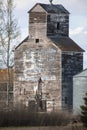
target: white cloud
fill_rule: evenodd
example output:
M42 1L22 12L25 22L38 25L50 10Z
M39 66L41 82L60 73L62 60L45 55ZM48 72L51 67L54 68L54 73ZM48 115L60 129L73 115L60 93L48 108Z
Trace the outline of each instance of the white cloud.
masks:
M86 12L87 14L87 0L63 0L57 1L59 0L54 0L53 3L56 4L62 4L70 10L71 13L73 9L74 12L75 10L75 13L85 13ZM21 10L26 8L29 9L36 3L49 3L49 0L43 0L45 1L37 0L31 0L33 1L25 0L26 1L22 0L15 0L15 2L17 6L16 5L17 9Z
M70 29L70 35L72 36L73 35L86 34L87 34L87 30L83 27L78 27L74 29Z
M17 9L21 10L27 8L28 9L32 8L33 5L37 3L42 3L42 1L40 0L31 0L33 1L26 0L24 3L24 0L19 0L21 1L15 0L15 2ZM49 0L44 0L43 4L44 3L49 3Z
M15 0L16 8L20 10L21 9L27 8L26 7L29 3L29 1L27 0L26 1L25 3L24 0Z
M76 27L78 28L70 29L70 37L82 48L86 51L84 54L84 62L83 63L84 69L87 68L87 31L86 27Z

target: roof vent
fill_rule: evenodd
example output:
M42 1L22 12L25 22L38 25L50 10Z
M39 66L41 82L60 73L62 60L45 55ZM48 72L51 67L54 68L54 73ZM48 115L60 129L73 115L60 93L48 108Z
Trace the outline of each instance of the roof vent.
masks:
M50 2L51 5L53 0L49 0Z

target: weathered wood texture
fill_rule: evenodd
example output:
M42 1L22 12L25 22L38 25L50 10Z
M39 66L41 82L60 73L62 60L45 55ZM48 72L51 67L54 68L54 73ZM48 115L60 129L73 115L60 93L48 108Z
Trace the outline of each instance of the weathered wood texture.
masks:
M34 7L36 8L32 10L29 15L29 29L30 37L41 38L39 37L50 36L57 35L68 36L69 34L69 14L67 14L63 13L65 14L59 13L60 14L56 13L46 13L46 11L41 8L39 4L38 6Z
M62 104L64 109L72 109L73 105L73 76L77 74L83 70L83 55L82 53L74 52L66 52L68 53L63 53L62 56Z
M38 4L28 13L30 14L29 21L29 39L26 40L16 48L15 53L15 72L14 93L14 103L18 105L23 104L28 107L31 103L32 105L31 110L36 109L34 106L39 104L40 107L44 107L48 111L63 109L71 109L72 107L72 99L73 89L72 85L73 85L72 79L74 75L81 71L83 67L83 56L82 52L83 50L77 46L69 37L68 39L69 27L69 14L64 12L66 12L64 8L57 5L52 6L51 8L51 9L50 13L43 9L40 4ZM62 9L64 13L59 12L55 12L57 8L60 10ZM41 99L42 101L43 99L44 104L37 101ZM49 5L42 5L49 8L47 9L50 10ZM70 42L73 47L73 51L72 52L72 47L70 46ZM52 10L52 7L53 7L54 10ZM66 52L64 50L65 48ZM52 12L54 11L55 13Z
M29 15L29 33L30 37L35 38L41 38L45 36L46 36L46 33L47 24L46 20L47 22L46 18L47 16L45 15L47 15L45 11L41 6L37 5L31 12Z
M29 40L33 42L27 42L25 43L15 51L15 83L14 96L15 102L21 102L26 105L29 101L30 100L35 100L36 91L38 87L38 81L41 76L42 82L42 99L44 99L48 102L47 109L59 109L61 108L61 51L55 48L50 41L45 39L45 41L41 39L41 41L38 45L34 40ZM25 48L26 45L26 50ZM50 108L49 107L50 105Z
M59 34L60 35L64 36L68 36L69 34L69 15L67 14L49 14L47 17L47 34L48 36L53 35L51 36Z

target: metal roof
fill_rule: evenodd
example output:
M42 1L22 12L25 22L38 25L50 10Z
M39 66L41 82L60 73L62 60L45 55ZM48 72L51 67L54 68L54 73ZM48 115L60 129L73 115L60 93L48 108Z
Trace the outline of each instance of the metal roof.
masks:
M80 52L84 52L84 50L74 42L71 38L62 36L50 36L52 37L48 37L53 43L61 49L61 51L66 51L64 52L69 51ZM28 36L14 49L16 49L24 42L28 42L29 38L29 36Z
M54 37L49 37L55 44L56 45L62 50L60 51L69 51L80 52L84 52L84 50L75 43L71 38L62 36L52 36Z
M28 13L32 12L30 11L34 9L33 8L37 6L38 5L39 5L48 13L60 13L69 14L69 12L60 4L46 4L38 3L32 8L30 8L32 9L28 11Z

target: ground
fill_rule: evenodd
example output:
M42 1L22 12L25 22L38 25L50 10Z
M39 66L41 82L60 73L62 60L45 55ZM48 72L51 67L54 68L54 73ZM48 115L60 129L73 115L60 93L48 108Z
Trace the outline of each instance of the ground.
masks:
M73 124L75 125L63 126L59 127L57 126L53 127L55 126L51 127L53 126L45 127L1 127L0 130L87 130L87 128L85 128L81 125L83 124Z

